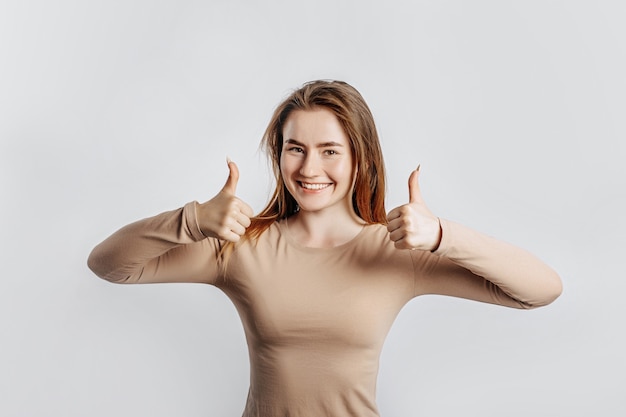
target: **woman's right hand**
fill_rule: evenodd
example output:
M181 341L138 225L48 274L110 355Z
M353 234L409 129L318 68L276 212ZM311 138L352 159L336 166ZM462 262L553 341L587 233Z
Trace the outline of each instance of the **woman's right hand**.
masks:
M236 188L239 178L239 173L238 168L235 163L229 160L228 163L230 173L225 185L215 197L208 201L197 206L197 213L200 229L205 236L226 240L232 242L238 242L245 233L246 229L251 223L250 218L254 215L250 206L235 196Z

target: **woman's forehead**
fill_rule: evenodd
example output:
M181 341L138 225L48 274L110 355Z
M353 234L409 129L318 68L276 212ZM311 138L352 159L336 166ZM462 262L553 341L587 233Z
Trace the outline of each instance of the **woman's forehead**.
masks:
M333 112L325 108L318 108L313 110L294 110L288 117L283 126L283 143L296 142L301 145L312 146L349 146L349 138L340 122Z

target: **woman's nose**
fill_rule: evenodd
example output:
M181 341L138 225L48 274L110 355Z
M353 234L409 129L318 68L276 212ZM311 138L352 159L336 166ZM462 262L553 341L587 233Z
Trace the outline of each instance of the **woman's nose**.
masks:
M305 177L314 177L319 175L319 161L317 157L309 153L303 160L300 169L300 174Z

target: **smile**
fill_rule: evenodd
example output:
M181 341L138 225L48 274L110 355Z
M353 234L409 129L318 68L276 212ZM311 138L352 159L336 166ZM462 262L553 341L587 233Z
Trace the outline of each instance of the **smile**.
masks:
M332 184L324 183L326 184L314 183L309 183L299 182L300 185L304 188L310 190L319 190L324 189L330 186Z

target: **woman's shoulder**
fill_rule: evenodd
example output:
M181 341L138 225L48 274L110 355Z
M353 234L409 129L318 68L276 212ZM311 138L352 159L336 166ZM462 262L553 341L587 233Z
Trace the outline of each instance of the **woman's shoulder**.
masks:
M384 239L388 240L388 233L387 226L383 224L379 223L368 224L364 225L362 236L366 239Z

